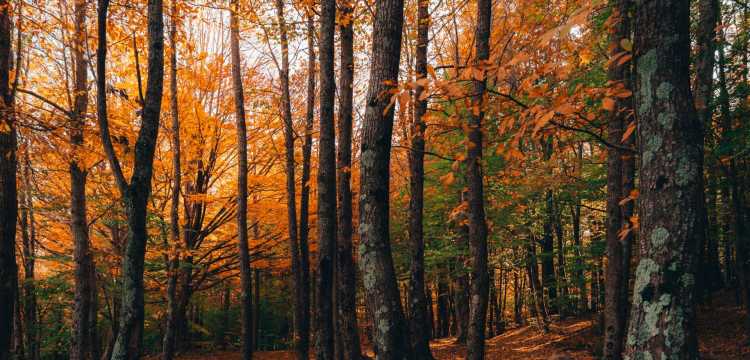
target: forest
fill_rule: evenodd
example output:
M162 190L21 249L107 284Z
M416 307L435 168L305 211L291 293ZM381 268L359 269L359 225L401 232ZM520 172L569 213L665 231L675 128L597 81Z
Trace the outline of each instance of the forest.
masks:
M639 360L750 359L750 1L739 0L0 0L0 360L114 360L295 359L299 360L580 359Z

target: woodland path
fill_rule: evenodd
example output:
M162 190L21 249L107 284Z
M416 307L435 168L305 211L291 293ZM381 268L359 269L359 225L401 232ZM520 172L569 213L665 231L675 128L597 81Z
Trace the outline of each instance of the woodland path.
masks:
M597 336L592 327L594 323L592 318L573 318L560 322L555 322L550 326L551 330L549 334L543 334L531 325L513 328L498 336L487 340L487 359L530 360L587 360L594 359ZM742 322L744 315L740 307L735 305L733 293L723 292L714 298L713 304L703 306L699 309L697 321L701 357L706 360L729 360L750 359L750 347L744 345L749 342L742 334ZM455 343L455 338L445 338L432 341L431 347L436 360L459 360L465 358L465 347ZM221 359L232 360L241 358L238 352L218 352L207 354L192 354L181 356L178 360L216 360ZM267 360L293 360L292 353L287 351L255 352L254 359Z

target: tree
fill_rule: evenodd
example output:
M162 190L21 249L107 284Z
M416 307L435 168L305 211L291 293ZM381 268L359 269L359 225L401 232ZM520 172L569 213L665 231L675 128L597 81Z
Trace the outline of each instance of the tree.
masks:
M468 190L469 246L471 262L470 285L470 318L467 341L468 359L475 360L484 359L485 322L487 311L489 284L487 239L487 226L484 205L485 198L483 181L482 158L483 141L482 124L485 112L485 104L486 78L474 80L474 94L472 98L472 113L469 119L469 127L467 137L467 153L466 157ZM477 20L475 32L475 61L474 65L481 73L489 60L490 52L490 43L492 4L492 0L477 0Z
M171 127L171 136L173 177L170 210L170 227L169 240L174 247L178 247L180 242L180 234L179 203L181 192L181 156L180 129L177 84L177 24L178 18L176 0L171 0L169 39L170 47L169 60L170 66L169 79ZM177 284L180 261L178 250L172 255L167 255L167 270L168 274L167 287L167 320L163 343L163 360L173 360L175 351L177 327L180 321L177 294Z
M73 156L69 164L71 187L71 227L75 244L74 258L76 263L75 276L76 287L75 294L75 307L73 323L73 331L74 335L71 344L71 359L82 360L98 360L96 333L96 281L95 267L89 237L86 201L86 184L88 172L82 160L84 137L85 118L88 112L88 100L87 83L88 65L84 57L84 53L86 45L86 36L84 29L86 22L86 4L84 0L76 0L74 5L75 19L72 50L74 63L74 105L71 118L71 126L70 143L73 148Z
M415 61L415 68L416 86L414 94L413 122L411 126L411 142L409 152L409 188L410 192L409 211L409 235L411 250L411 262L409 288L410 313L409 322L413 350L415 358L431 360L432 356L429 347L430 333L429 329L425 324L429 323L428 316L428 306L425 294L423 214L424 200L424 177L425 123L424 118L427 112L426 89L421 83L427 82L427 55L429 36L429 24L430 20L429 9L430 0L419 0L417 13L417 37Z
M636 272L631 319L624 356L632 358L644 356L689 359L698 359L694 320L693 295L695 260L700 233L699 203L702 199L702 133L690 91L689 54L689 3L681 1L663 1L655 2L637 1L634 48L637 72L635 102L638 118L639 153L641 158L639 207L641 244L640 260Z
M360 208L360 226L359 266L362 274L367 305L371 311L374 324L373 345L380 360L407 359L411 357L409 333L402 309L391 250L389 230L389 193L391 140L394 114L389 95L397 88L403 24L403 0L377 0L372 36L379 41L373 42L365 115L361 133Z
M607 199L606 205L607 213L606 238L608 263L606 269L604 323L604 350L606 358L617 360L621 359L626 329L630 255L630 238L627 226L629 220L620 202L629 200L630 194L625 192L623 180L626 175L624 167L625 156L631 155L617 148L608 148ZM629 0L618 0L610 2L614 11L610 21L609 48L611 61L608 70L608 78L615 92L629 91L631 87L631 78L630 61L622 64L615 60L623 51L627 52L630 40L631 26L629 14L631 5ZM633 111L632 97L615 96L615 104L609 116L607 130L608 140L613 143L622 142L626 127Z
M11 360L10 348L13 331L12 319L14 315L14 307L17 285L17 269L15 251L16 221L18 210L18 205L16 185L16 174L17 168L16 149L17 143L12 95L10 87L11 47L11 30L10 3L6 0L0 0L0 96L2 100L0 107L0 169L0 317L6 320L0 322L0 360Z
M308 57L305 127L304 141L302 151L303 159L301 179L299 237L299 272L301 272L301 279L296 296L302 316L296 328L297 334L297 341L295 348L297 359L308 359L310 330L310 280L308 240L309 236L309 203L312 142L315 102L315 87L316 65L314 45L314 39L315 33L314 26L313 9L308 9L306 14Z
M147 202L151 192L151 182L153 170L153 162L158 132L162 98L164 63L163 5L161 0L149 0L147 8L148 30L148 75L146 92L141 113L141 126L135 147L135 158L133 171L130 181L126 180L112 143L109 133L106 99L106 48L108 0L99 0L98 26L99 44L97 51L97 113L101 139L108 160L124 202L128 225L128 237L123 261L122 278L123 286L120 325L112 354L112 360L121 360L139 357L142 346L142 335L144 315L144 289L143 284L144 260L148 236L146 225Z
M252 358L253 344L252 333L252 283L247 232L248 165L247 156L247 134L245 120L245 114L244 93L242 80L239 41L239 20L238 16L239 0L230 0L230 39L232 71L232 79L237 135L238 166L237 171L237 220L239 263L241 282L241 292L242 360L248 360Z
M317 334L316 341L316 351L318 359L332 359L334 355L334 282L336 239L336 171L334 105L335 90L334 59L334 40L336 13L336 0L326 0L321 2L320 30L319 39L320 83L319 104L320 128L318 161L319 165L317 178L318 204L318 263L316 285L317 294L316 323Z
M352 112L354 67L353 54L353 42L354 0L344 0L340 9L340 14L338 18L340 38L339 112L337 127L339 140L336 157L337 189L338 200L337 219L336 276L336 302L337 312L336 317L337 333L340 338L339 344L342 348L336 350L340 357L355 360L361 358L361 354L356 309L356 274L352 250L352 204L351 183Z

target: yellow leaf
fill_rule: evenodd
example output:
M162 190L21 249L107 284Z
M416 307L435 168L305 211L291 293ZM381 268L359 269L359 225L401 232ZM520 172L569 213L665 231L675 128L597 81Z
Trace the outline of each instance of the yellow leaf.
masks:
M620 45L624 50L628 51L632 51L632 43L628 38L624 38L620 41Z

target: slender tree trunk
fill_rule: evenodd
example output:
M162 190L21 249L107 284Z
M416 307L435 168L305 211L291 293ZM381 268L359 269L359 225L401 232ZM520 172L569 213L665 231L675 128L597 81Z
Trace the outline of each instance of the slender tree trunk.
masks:
M542 271L542 291L546 290L549 302L548 306L553 310L557 301L557 290L555 285L556 281L554 262L554 249L553 226L553 217L552 213L553 207L553 195L552 190L545 191L545 213L543 225L543 236L541 242L542 253L540 254ZM549 160L552 151L551 142L543 144L545 148L544 160Z
M316 331L316 351L318 359L333 359L334 355L334 281L336 241L337 232L336 227L336 160L335 137L334 104L335 95L334 54L334 41L336 10L336 0L323 0L321 6L319 43L320 63L320 92L319 99L320 113L319 166L317 179L318 187L318 257L317 286Z
M24 152L23 167L23 189L20 195L20 201L22 205L21 212L21 220L23 255L24 278L23 283L23 329L26 334L18 334L22 341L25 336L25 348L21 349L30 360L35 360L39 358L39 333L35 274L36 240L35 223L31 182L31 165L28 153L28 146ZM20 307L18 311L20 315Z
M690 74L689 3L682 1L668 1L648 2L639 0L636 13L634 46L637 72L635 97L638 119L639 152L641 156L639 207L640 223L639 232L642 236L640 261L636 273L632 310L625 355L631 358L649 356L656 358L698 359L693 307L695 258L701 235L702 179L703 136L690 91Z
M340 337L341 348L336 351L346 359L358 360L361 355L356 309L356 273L352 250L352 204L351 181L352 111L353 85L354 66L353 57L353 22L354 0L344 0L341 4L341 11L339 23L341 54L339 84L339 107L338 130L339 137L336 162L337 168L338 217L336 265L336 281L337 333Z
M281 115L284 126L285 156L286 166L287 217L287 224L291 262L291 269L294 293L293 302L294 342L299 355L300 331L307 316L302 303L302 273L300 269L300 256L298 240L296 207L295 150L295 143L294 124L292 120L289 80L289 55L287 27L283 0L275 0L280 39L281 51L281 62L279 70L279 74L281 89Z
M566 310L568 298L568 294L567 281L565 271L565 255L564 234L560 208L557 200L553 196L553 229L554 229L557 246L557 268L556 266L557 277L556 286L559 292L560 297L558 298L557 305L559 315L561 320L566 317Z
M307 22L308 67L307 80L307 93L304 141L302 151L303 159L301 181L300 208L299 233L299 271L301 275L301 280L299 286L298 300L300 311L302 316L298 324L297 332L298 340L295 347L296 356L298 360L305 360L309 359L310 315L310 278L308 240L309 232L309 207L311 156L315 101L315 92L316 60L314 46L314 39L315 35L313 13L312 9L307 9Z
M468 336L469 316L470 308L468 292L470 291L469 286L469 277L466 270L466 261L464 255L459 255L456 259L453 282L452 286L453 292L454 325L455 329L454 333L458 343L465 344ZM461 252L466 251L468 239L468 227L461 223L465 220L461 219L459 222L458 235L456 239L456 244ZM462 202L466 193L462 192Z
M533 237L527 245L528 262L527 269L532 298L534 305L534 312L536 313L538 325L545 333L549 333L549 321L547 309L543 299L543 290L539 278L536 256L536 246Z
M86 46L86 36L84 28L86 24L86 4L84 0L76 0L74 5L75 21L75 28L72 49L74 61L74 106L71 118L70 142L73 156L69 164L71 187L71 226L75 247L74 253L75 267L75 309L73 315L73 335L71 341L70 358L76 360L100 360L95 358L95 319L91 319L93 303L92 294L96 285L92 276L94 265L92 250L90 246L86 208L86 181L88 170L84 168L81 158L84 141L85 118L88 106L87 79L87 64L84 57L84 50Z
M257 314L253 318L253 346L254 350L260 350L260 341L259 343L260 335L260 289L261 273L259 269L254 269L255 276L255 280L253 284L254 288L254 298L253 302L254 308L254 314Z
M253 322L252 309L252 275L250 265L247 230L247 198L248 194L247 185L248 178L247 147L247 136L245 120L244 93L242 81L239 41L239 21L237 13L239 9L238 0L230 0L230 33L232 68L232 74L237 132L238 170L237 179L238 192L237 201L237 216L239 264L241 281L241 339L242 343L241 360L248 360L253 358L253 339L252 326Z
M409 158L410 184L409 219L409 235L411 251L411 260L409 290L409 323L414 359L433 359L429 346L429 334L428 329L425 325L427 321L427 311L424 290L424 242L423 231L424 175L425 125L423 118L427 110L427 101L424 95L425 89L420 81L427 82L427 52L429 37L429 0L418 0L417 27L417 37L415 63L415 74L417 85L414 94L413 122L411 126Z
M17 161L16 156L17 141L12 96L9 86L9 79L11 56L11 32L10 3L6 0L0 0L0 95L2 99L0 106L0 153L4 154L0 159L0 318L7 320L0 321L0 360L9 360L12 356L10 350L13 337L13 322L9 320L13 318L17 287L17 269L15 251L15 240L18 208L16 182Z
M607 211L606 240L608 261L606 271L604 321L604 355L606 359L621 360L626 330L627 306L627 298L629 270L626 266L630 261L627 250L629 237L622 236L627 228L624 224L627 220L620 203L628 195L623 188L624 171L623 164L624 152L611 147L608 151L607 194ZM622 39L630 39L632 25L629 16L630 0L612 0L614 22L610 30L610 55L613 59L623 51L628 51L622 48ZM610 142L617 144L621 143L623 134L632 110L632 97L622 98L615 96L616 104L609 117L607 133ZM609 65L608 77L615 92L632 89L630 62L623 64L613 60Z
M360 188L360 231L359 264L362 273L367 305L372 311L375 325L374 346L377 350L377 359L390 360L411 358L409 330L402 310L391 250L389 231L389 201L390 155L394 110L388 106L390 100L389 91L397 87L403 23L403 0L377 0L372 37L379 40L373 42L365 116L362 129Z
M438 323L438 331L436 337L441 338L449 336L449 328L450 316L448 286L442 276L438 279L437 290L437 301Z
M176 37L178 16L177 11L176 0L172 0L171 5L169 37L170 49L169 60L170 66L169 81L170 101L172 157L173 177L170 212L170 241L172 247L178 247L180 243L180 236L179 203L181 191L181 157L180 130L177 85L177 58ZM180 261L179 249L172 255L167 255L168 262L167 267L168 276L167 285L167 320L163 344L163 360L172 360L175 354L176 336L178 325L178 312L177 283Z
M474 110L469 122L467 153L466 163L467 167L469 230L469 246L471 262L470 285L470 319L467 343L467 359L474 360L484 359L485 355L484 343L485 337L484 327L486 318L489 286L488 271L487 226L485 217L482 160L483 141L482 124L484 116L486 79L474 81L474 96L472 100L472 107L479 107L478 112ZM490 43L492 0L477 0L477 20L475 32L476 56L474 66L483 72L490 53Z

